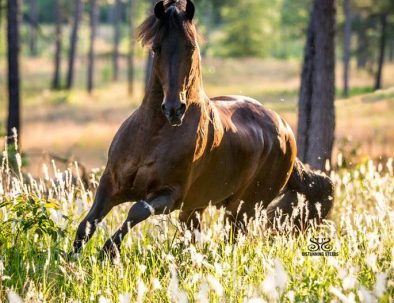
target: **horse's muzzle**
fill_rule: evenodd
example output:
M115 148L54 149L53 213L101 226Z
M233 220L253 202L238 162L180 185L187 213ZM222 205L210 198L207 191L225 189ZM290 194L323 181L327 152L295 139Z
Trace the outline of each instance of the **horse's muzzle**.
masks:
M179 103L179 106L167 106L164 102L162 105L162 111L169 122L171 126L179 126L182 124L184 116L185 116L186 106L184 103Z

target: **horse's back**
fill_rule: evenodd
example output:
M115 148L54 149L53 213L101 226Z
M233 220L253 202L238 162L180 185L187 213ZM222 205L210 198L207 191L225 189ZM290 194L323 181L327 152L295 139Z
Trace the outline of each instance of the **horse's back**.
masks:
M279 115L275 112L267 108L257 100L249 97L236 95L228 95L224 96L215 97L211 99L221 114L221 117L226 127L228 122L239 129L249 125L251 123L255 123L262 128L262 131L274 135L278 133L290 140L294 137L292 130L286 121Z
M260 106L262 106L262 104L258 101L250 97L238 95L224 95L222 96L218 96L211 98L211 102L212 101L218 106L226 106L233 105L238 103L243 104L252 104Z

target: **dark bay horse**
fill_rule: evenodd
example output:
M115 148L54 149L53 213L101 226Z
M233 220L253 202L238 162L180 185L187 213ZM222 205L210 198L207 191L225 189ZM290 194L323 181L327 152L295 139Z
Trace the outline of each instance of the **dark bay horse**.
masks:
M287 214L292 214L292 202L297 201L297 193L303 194L311 204L310 217L318 217L314 203L318 202L322 205L318 216L324 219L332 205L333 186L329 178L306 169L296 157L296 142L292 131L287 123L278 115L251 98L239 96L225 96L209 99L205 94L202 81L200 52L197 42L197 33L192 20L196 9L190 0L168 0L158 2L152 15L139 27L139 39L155 53L150 85L141 105L123 124L117 133L110 148L108 162L98 188L92 208L79 226L73 248L73 253L78 253L85 242L91 238L98 224L113 207L127 201L137 201L131 208L124 224L105 244L103 251L113 257L119 250L122 239L133 226L155 214L166 214L180 209L180 220L188 226L200 227L196 217L210 204L225 208L228 219L233 226L238 226L246 214L248 218L253 218L257 202L267 209L272 214L277 207ZM284 197L273 204L271 203L280 193L284 193Z

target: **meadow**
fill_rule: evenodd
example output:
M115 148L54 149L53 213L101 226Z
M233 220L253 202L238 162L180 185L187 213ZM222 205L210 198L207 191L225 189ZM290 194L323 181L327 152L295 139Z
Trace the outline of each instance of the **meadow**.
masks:
M303 234L288 233L286 226L278 226L276 230L267 228L267 221L264 211L257 210L257 219L248 221L249 234L240 237L236 243L230 243L227 238L229 228L223 221L224 210L210 207L203 216L201 233L195 231L196 241L191 243L191 232L183 233L175 213L169 216L158 216L150 219L134 228L125 239L120 257L113 263L106 259L99 259L99 248L126 216L129 204L116 208L99 227L97 233L77 259L69 260L64 256L70 249L76 228L83 215L90 207L99 175L91 174L92 189L85 187L81 179L73 179L71 170L64 173L57 168L44 166L42 179L36 179L21 172L21 156L17 154L9 157L16 163L16 174L11 171L5 156L1 167L0 238L0 298L2 302L8 299L11 303L32 302L265 302L393 302L394 294L394 174L393 159L378 164L368 161L350 169L343 167L343 157L339 154L338 167L331 175L336 185L335 204L331 218L318 228L312 228ZM331 252L338 256L303 256L310 250L311 238L330 238Z
M249 222L249 233L231 245L227 238L228 227L223 221L223 210L212 207L202 217L202 232L196 234L196 243L191 243L191 233L183 233L176 214L152 218L134 228L125 241L120 258L113 264L108 260L99 260L99 250L104 242L123 221L131 204L126 204L115 209L100 226L96 235L76 260L67 260L64 255L70 250L77 226L91 205L110 142L119 125L137 107L143 96L143 59L137 62L136 93L131 97L127 95L126 75L117 83L108 82L108 58L98 59L97 87L91 96L84 89L84 59L78 59L76 88L70 92L49 90L51 67L47 58L23 58L22 62L23 72L23 90L21 155L7 149L3 152L0 179L0 302L122 302L394 302L394 197L393 146L394 84L394 65L387 64L384 76L385 88L375 93L369 88L373 78L366 72L352 69L352 89L350 98L342 99L338 89L335 158L332 177L336 186L335 202L332 214L322 227L309 229L305 234L288 233L284 225L280 231L268 228L264 211L258 211L257 219ZM225 59L205 58L204 78L208 95L241 94L252 96L282 115L296 128L300 65L298 61L279 61L271 59ZM332 249L339 256L304 256L311 244L311 238L330 238ZM87 168L89 184L80 178L76 160ZM6 103L2 101L0 113L3 122L6 114ZM6 100L5 90L0 90L0 100ZM340 67L336 80L340 88ZM57 155L57 161L53 162L51 155ZM0 77L0 84L4 85L4 77Z

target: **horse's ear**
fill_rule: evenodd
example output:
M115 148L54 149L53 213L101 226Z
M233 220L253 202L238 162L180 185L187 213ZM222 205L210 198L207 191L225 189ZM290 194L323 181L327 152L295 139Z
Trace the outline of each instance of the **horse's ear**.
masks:
M154 13L157 19L161 19L164 15L165 14L165 10L164 1L161 1L157 2L154 8Z
M194 16L195 12L195 7L192 1L191 0L187 0L186 9L186 15L189 20L192 20Z

